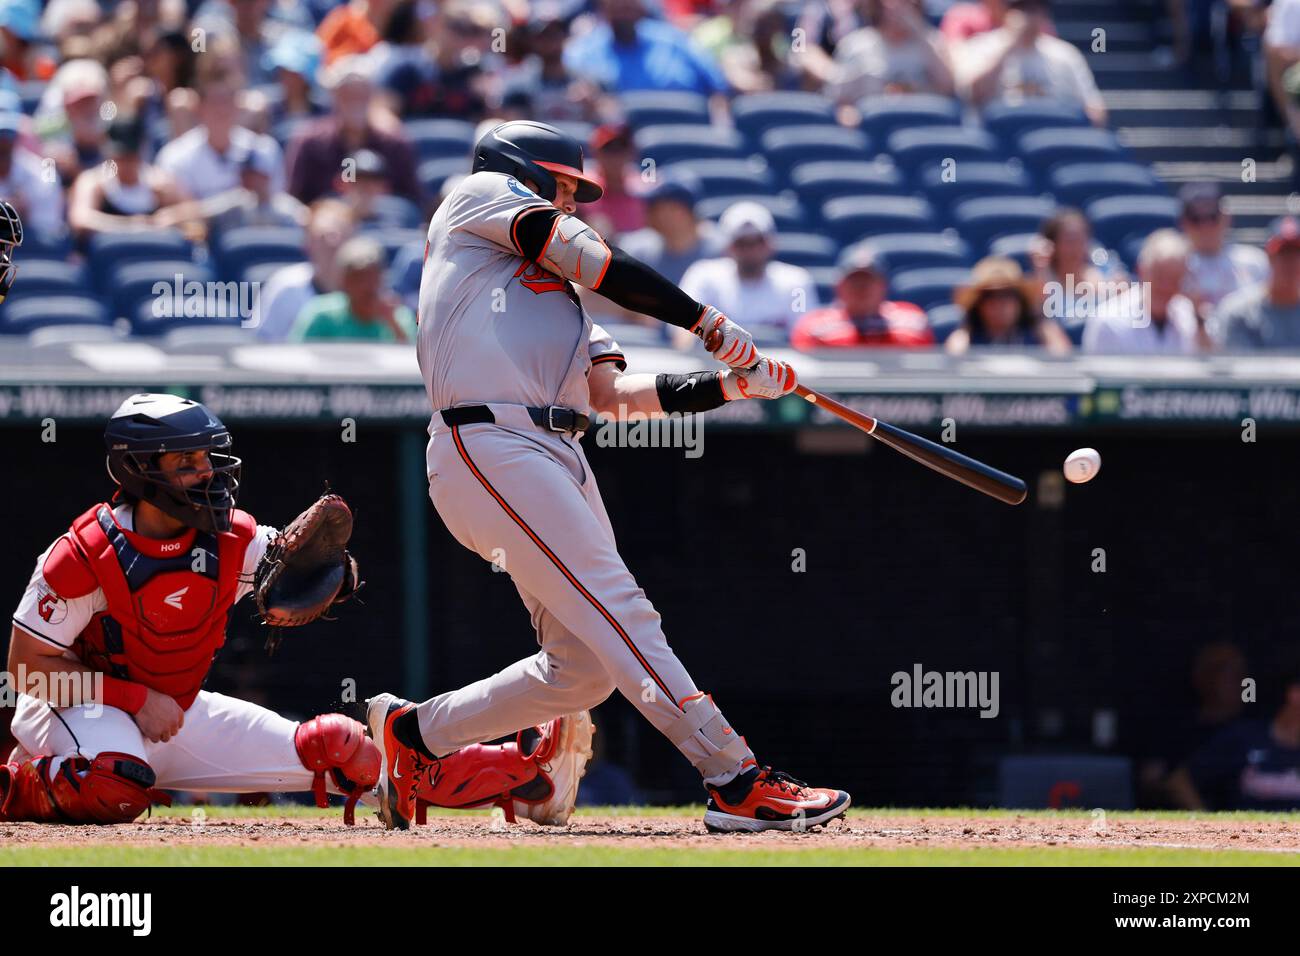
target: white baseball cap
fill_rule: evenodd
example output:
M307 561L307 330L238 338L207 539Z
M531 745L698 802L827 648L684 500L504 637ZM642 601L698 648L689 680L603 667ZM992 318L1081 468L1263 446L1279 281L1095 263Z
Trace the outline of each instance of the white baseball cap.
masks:
M729 242L749 236L773 237L776 232L775 222L771 212L765 206L753 201L741 201L730 206L724 211L719 220L719 229Z

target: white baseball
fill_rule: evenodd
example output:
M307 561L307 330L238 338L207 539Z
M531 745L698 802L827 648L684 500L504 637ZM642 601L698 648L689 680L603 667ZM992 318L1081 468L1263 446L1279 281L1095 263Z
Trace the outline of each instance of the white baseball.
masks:
M1083 448L1074 451L1066 458L1063 467L1065 477L1072 483L1086 483L1096 476L1101 467L1101 459L1099 454L1094 448Z

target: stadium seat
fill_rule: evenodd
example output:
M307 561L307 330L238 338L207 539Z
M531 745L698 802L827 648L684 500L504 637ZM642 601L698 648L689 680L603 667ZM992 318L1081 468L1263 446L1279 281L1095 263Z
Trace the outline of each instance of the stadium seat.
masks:
M899 195L906 192L902 178L892 163L836 160L832 161L813 160L796 165L790 173L790 183L804 201L816 207L828 200L844 196L875 195Z
M816 226L815 218L797 199L790 195L745 194L729 196L716 196L705 199L697 203L695 210L697 216L703 219L717 220L731 204L742 201L751 201L759 203L771 212L779 232L790 231L796 232L808 230Z
M6 301L34 295L84 295L89 286L89 273L84 264L51 259L26 259L27 250L25 241L20 253L17 274L21 281L16 281Z
M766 131L760 139L761 153L773 168L786 172L794 166L811 158L826 161L838 160L851 161L869 160L873 157L871 141L863 131L836 126L798 125L780 127Z
M184 303L172 303L164 310L161 303L148 299L140 302L129 316L133 335L140 336L156 336L168 334L180 328L228 328L241 329L240 315L226 316L211 314L185 315Z
M924 164L937 164L947 159L957 161L993 161L998 159L997 142L988 132L978 128L959 126L931 126L901 129L889 135L886 141L888 150L902 169L915 169Z
M468 157L445 157L425 160L417 166L417 178L426 196L439 197L447 179L453 176L462 176L470 174L471 166Z
M958 100L933 94L887 94L865 98L857 105L862 118L860 126L877 142L883 142L894 132L901 129L930 126L951 126L960 125L962 116L961 104Z
M830 305L835 300L835 288L840 276L840 269L835 266L806 267L813 279L819 300L822 305Z
M743 137L735 130L708 126L679 124L645 127L635 134L635 140L641 157L652 160L659 166L679 161L718 158L735 160L745 158L745 145Z
M1057 207L1050 198L1001 196L999 197L974 198L958 203L953 210L953 219L963 238L969 242L977 257L982 257L991 242L998 238L1020 233L1035 232Z
M830 234L842 242L849 243L880 234L889 233L930 231L933 227L935 212L932 205L925 199L913 197L890 197L864 196L860 197L844 197L828 201L822 208L822 217Z
M1107 163L1075 163L1057 166L1049 175L1049 185L1060 204L1081 208L1098 199L1118 195L1158 195L1163 193L1163 188L1149 168L1138 163L1111 162Z
M884 234L871 237L867 242L880 258L886 271L891 274L904 270L922 268L970 266L972 257L969 245L951 230L946 232L925 232Z
M1045 172L1058 164L1084 162L1097 163L1123 161L1125 156L1117 139L1112 131L1090 127L1049 127L1032 130L1020 136L1017 141L1017 152L1031 169Z
M819 124L832 125L836 123L834 101L818 93L798 91L778 91L739 95L731 101L731 113L736 127L754 142L758 142L763 132L779 126Z
M1125 249L1127 243L1144 238L1156 229L1176 226L1180 208L1178 200L1167 196L1116 196L1097 200L1087 206L1085 212L1096 237L1108 247L1116 249Z
M1019 196L1030 195L1033 190L1031 180L1019 162L1014 160L1009 162L992 162L966 161L949 164L933 161L922 164L918 172L918 180L928 198L941 208L950 210L956 203L965 199L985 196L1008 195Z
M620 95L619 102L628 123L635 129L653 125L670 124L701 124L707 126L710 122L708 101L705 96L685 91L667 91L644 90L627 92Z
M264 285L270 281L278 271L287 267L301 264L304 259L289 261L271 260L258 262L248 265L241 277L241 281L258 283Z
M752 157L748 160L708 159L682 161L660 167L664 171L684 172L689 176L694 176L701 194L713 197L749 194L770 194L775 192L775 180L766 164L759 158Z
M214 279L213 272L207 265L184 260L150 260L123 264L113 271L110 289L111 303L115 316L132 318L137 314L140 304L165 298L171 301L175 288L177 275L181 276L182 297L178 309L184 312L189 294L184 286L190 282L211 283ZM160 283L164 290L161 295L155 292ZM169 311L177 311L177 304L172 304Z
M28 229L24 237L24 241L21 252L23 261L30 261L34 259L44 259L65 261L70 257L72 250L71 238L66 234L55 236L41 236Z
M890 298L913 303L925 310L952 303L953 290L969 281L970 271L964 268L942 267L909 270L890 276Z
M574 120L570 121L555 121L551 124L574 138L587 150L596 126L589 122Z
M1089 119L1077 105L1049 98L1034 98L1015 102L1000 100L992 102L985 107L981 115L982 124L1000 140L1013 141L1025 132L1044 127L1089 126Z
M961 326L964 316L964 310L958 305L954 303L947 303L928 310L927 315L936 343L942 345L955 330Z
M1025 232L1003 236L996 239L989 245L989 255L1008 257L1017 261L1023 270L1030 271L1033 267L1030 255L1031 246L1040 239L1039 232Z
M832 240L825 236L813 233L779 232L775 241L776 250L774 258L780 261L803 267L828 266L835 264L838 247Z
M419 246L422 250L427 237L427 231L420 229L395 229L367 227L359 233L375 240L383 247L386 259L386 263L391 265L398 251L407 246Z
M388 281L391 288L409 304L417 299L422 276L424 257L424 243L409 244L398 249L392 257L388 271Z
M452 157L457 158L468 164L474 144L474 125L468 121L455 119L423 119L405 121L402 125L420 160Z
M58 347L70 345L80 345L121 341L127 337L127 332L112 325L82 324L61 324L57 325L46 325L32 330L27 337L27 343L33 347ZM4 321L0 318L0 335L4 334Z
M372 208L372 214L366 225L382 225L395 228L418 228L425 223L425 218L419 207L409 199L402 196L388 194L377 197Z
M249 265L268 259L285 262L304 259L304 231L298 227L246 226L230 229L217 237L212 250L220 278L225 281L236 280L241 277Z
M115 269L130 262L153 260L177 261L194 259L194 248L178 230L150 230L136 232L100 233L93 236L90 241L88 258L91 265L93 282L100 291L107 291L109 281Z
M111 324L111 317L107 308L95 298L81 295L77 296L38 296L7 303L3 314L0 318L0 335L25 335L39 328L56 325L95 325L106 326Z

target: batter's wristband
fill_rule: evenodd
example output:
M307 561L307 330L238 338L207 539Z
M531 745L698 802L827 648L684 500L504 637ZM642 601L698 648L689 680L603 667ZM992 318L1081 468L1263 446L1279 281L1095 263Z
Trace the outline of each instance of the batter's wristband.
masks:
M133 715L139 712L146 702L148 690L144 685L115 677L105 675L103 679L103 692L101 702L104 706L117 708Z
M686 375L661 373L656 378L656 389L664 413L696 413L718 408L726 402L721 383L720 373L715 371L700 371Z

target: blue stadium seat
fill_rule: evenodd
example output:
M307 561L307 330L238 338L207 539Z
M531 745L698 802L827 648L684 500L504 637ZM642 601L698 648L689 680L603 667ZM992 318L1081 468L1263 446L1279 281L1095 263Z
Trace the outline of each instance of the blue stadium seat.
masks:
M774 258L780 261L803 267L830 266L835 264L839 246L828 237L813 233L779 232L775 241L776 250Z
M761 154L776 169L787 171L799 163L814 158L827 161L836 160L860 161L872 158L871 140L862 131L838 126L796 125L770 129L760 138Z
M237 314L232 316L208 315L185 315L184 303L172 303L167 310L168 314L159 314L163 307L161 303L149 299L139 302L133 313L129 315L133 336L155 336L164 335L183 328L227 328L240 329L242 320Z
M861 126L876 142L883 142L891 134L900 129L930 126L949 126L960 125L962 117L961 104L957 99L931 94L886 94L880 96L868 97L859 102L858 108L862 117Z
M818 93L795 91L779 91L740 95L732 100L731 109L734 126L756 143L764 131L781 126L815 124L832 125L836 123L834 101Z
M902 178L891 162L847 161L843 160L829 161L814 160L797 165L790 173L790 183L805 202L816 207L830 199L846 196L869 195L898 195L906 193Z
M835 288L840 277L840 269L836 266L815 266L807 269L813 279L819 300L822 305L829 305L835 300Z
M695 177L701 194L715 197L748 194L771 194L776 190L775 180L765 162L758 158L751 157L747 160L707 159L682 161L661 167L664 171L684 172Z
M555 121L551 124L571 136L583 145L584 151L587 151L594 131L596 127L593 123L576 120Z
M367 227L359 233L375 240L383 247L387 263L391 264L398 251L404 247L414 245L418 245L422 250L427 237L427 230L415 229L395 229L383 228L379 229Z
M470 174L471 166L469 159L465 157L445 157L422 161L417 168L417 178L426 196L435 197L439 196L447 179L453 176L461 176Z
M35 348L51 346L81 345L122 341L127 338L127 332L112 325L103 325L71 323L73 324L46 325L33 329L27 336L27 344ZM3 335L4 320L0 318L0 335Z
M969 281L970 271L964 268L941 267L909 270L890 276L890 296L894 299L913 303L925 310L952 303L953 290Z
M1023 270L1029 271L1033 268L1030 253L1032 246L1040 237L1038 232L1024 232L1003 236L996 239L989 245L989 255L1008 257L1017 261Z
M391 260L388 272L388 281L391 288L409 304L417 299L422 275L424 259L424 243L409 244L397 250Z
M90 284L88 271L84 264L51 259L26 259L27 247L26 240L18 258L17 273L18 279L5 302L19 298L37 295L84 295Z
M1126 156L1113 132L1091 127L1048 127L1033 130L1020 136L1017 141L1017 152L1030 168L1044 172L1058 164L1084 162L1098 163L1122 161Z
M187 300L194 301L184 287L189 282L209 283L214 280L213 272L207 265L185 260L151 260L124 264L115 269L111 281L110 294L115 316L133 318L143 303L165 298L171 303L171 312L177 309L173 296L177 275L181 275L182 295L179 308L183 311ZM163 290L162 295L155 294L155 289L161 283Z
M941 208L948 209L964 199L1001 195L1018 196L1030 195L1033 190L1032 182L1020 163L1014 160L1009 162L962 161L951 164L932 162L923 163L919 170L919 181L927 197Z
M1158 195L1163 193L1163 188L1149 168L1142 164L1123 162L1075 163L1057 166L1049 175L1049 186L1061 204L1081 208L1098 199L1118 195Z
M42 237L28 229L25 234L21 254L22 260L45 259L66 261L72 253L72 243L70 237L66 234L49 237Z
M111 325L111 317L107 308L96 299L89 296L38 296L7 303L0 320L0 335L25 335L39 328L57 325Z
M149 231L96 234L90 239L88 256L96 289L107 291L110 278L117 267L131 262L153 260L192 260L194 256L193 246L177 230L149 230Z
M709 102L705 96L685 91L664 91L646 90L626 92L620 95L619 102L628 123L635 129L651 125L668 124L710 124Z
M987 131L978 128L959 126L931 126L901 129L889 135L886 141L888 149L902 169L914 169L923 164L938 163L946 159L958 161L993 161L998 159L997 142Z
M969 245L952 231L942 232L922 232L885 234L873 236L867 242L880 258L886 271L891 274L899 271L920 268L970 266L972 258Z
M699 218L713 220L718 219L726 208L739 201L753 201L765 206L772 214L778 231L791 231L795 232L808 230L816 226L815 217L793 196L785 195L745 194L730 196L715 196L702 200L696 205L695 212Z
M1156 229L1176 226L1180 208L1178 200L1167 196L1116 196L1097 200L1086 207L1085 213L1097 238L1107 246L1116 249L1124 249L1134 240L1141 240Z
M953 332L961 326L964 316L964 310L958 305L954 303L947 303L928 310L927 315L936 343L942 345Z
M377 197L373 203L371 219L366 224L371 225L380 224L391 227L404 229L409 228L418 228L425 222L425 218L419 207L409 199L402 196L388 194Z
M957 204L953 211L953 219L962 236L970 243L977 256L983 256L990 243L998 238L1015 234L1037 231L1044 220L1052 214L1057 206L1050 198L1002 196L969 199Z
M935 218L935 212L928 200L912 197L887 197L866 196L862 197L844 197L828 201L822 208L822 217L830 234L842 242L849 243L880 234L889 233L931 231Z
M455 119L423 119L404 121L403 128L421 160L450 157L458 158L468 165L474 143L474 125L468 121Z
M1016 102L1000 100L988 104L982 112L981 119L984 126L999 139L1013 141L1019 136L1031 130L1046 127L1089 126L1089 121L1081 108L1074 104L1048 98L1035 98Z
M295 260L261 260L248 266L241 277L241 281L258 283L264 285L270 281L278 271L288 266L301 264L304 260L299 259Z
M636 133L635 140L641 156L661 166L679 161L718 158L737 160L745 156L745 143L743 137L733 129L720 128L711 126L678 124L645 127Z
M295 227L257 226L246 226L228 230L217 237L212 249L220 277L224 280L236 280L242 275L249 265L262 260L289 261L305 259L304 234L302 229Z

